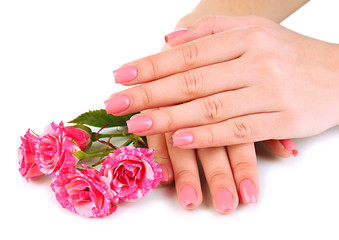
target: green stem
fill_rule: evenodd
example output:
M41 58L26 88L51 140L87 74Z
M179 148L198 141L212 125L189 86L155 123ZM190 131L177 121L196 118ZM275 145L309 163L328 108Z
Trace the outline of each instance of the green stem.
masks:
M119 133L115 134L114 133L110 134L98 134L98 138L108 138L112 136L113 134L114 136L115 137L125 137L130 135L132 134L126 133Z
M105 147L107 148L101 149L99 149L85 152L88 154L91 154L103 152L108 151L112 151L115 149L111 148Z
M127 133L124 131L122 132L115 133L101 134L102 133L97 134L96 132L93 132L91 136L91 140L94 142L98 140L98 139L105 138L109 138L113 136L114 137L126 137L131 135L131 133Z
M132 134L131 135L130 137L132 142L134 143L133 146L138 147L146 147L146 148L148 147L144 140L143 141L142 137Z
M145 146L146 147L148 147L144 140L139 136L137 136L137 138L138 142Z
M72 154L81 161L82 160L90 158L102 157L106 157L109 153L112 153L112 150L107 150L109 151L104 151L100 153L88 153L81 151L73 152Z
M132 138L130 138L122 145L121 146L121 147L128 146L131 142L132 144Z
M93 164L91 167L93 167L97 166L105 161L105 159L101 159L101 160Z
M106 156L110 153L112 152L102 152L104 153L96 154L87 154L87 157L85 158L89 158L104 157Z

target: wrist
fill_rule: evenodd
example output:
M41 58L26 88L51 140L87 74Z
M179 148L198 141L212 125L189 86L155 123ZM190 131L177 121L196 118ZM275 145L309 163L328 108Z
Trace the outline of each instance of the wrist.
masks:
M184 28L188 27L193 24L200 19L205 16L239 16L252 14L250 12L246 11L244 11L244 9L237 8L234 6L234 1L224 0L201 0L197 6L191 12L180 19L176 26L176 29L180 28Z
M336 116L336 121L334 125L335 126L339 126L339 56L339 44L333 44L333 54L334 52L336 57L333 59L335 64L333 69L335 72L335 76L333 79L333 86L335 90L334 101L335 99L334 106L335 106L334 113L335 118Z
M327 111L324 117L325 117L324 122L327 122L327 128L339 126L339 44L335 44L324 42L322 42L322 47L318 49L322 54L318 55L318 60L319 70L321 70L322 74L318 75L319 79L323 84L318 87L322 88L324 87L328 90L323 93L324 107Z
M281 0L271 1L259 0L255 1L251 0L244 0L240 1L236 0L201 0L198 5L194 8L192 12L183 17L177 24L176 28L184 28L189 26L195 23L199 19L204 16L214 15L217 16L236 16L255 15L263 17L279 23L285 19L290 15L310 0L299 0L289 1Z

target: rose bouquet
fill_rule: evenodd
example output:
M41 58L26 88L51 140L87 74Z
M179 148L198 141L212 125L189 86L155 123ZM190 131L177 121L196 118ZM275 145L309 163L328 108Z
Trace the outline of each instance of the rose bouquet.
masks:
M42 175L49 175L52 179L50 186L61 206L85 217L105 217L116 211L118 202L131 201L136 201L158 186L161 180L161 167L154 162L154 150L148 149L146 139L127 132L126 122L132 115L117 117L107 114L105 110L98 110L85 113L70 122L73 126L64 126L63 121L58 124L53 122L45 127L44 131L39 135L29 129L21 139L21 145L19 149L19 170L22 176L27 179ZM126 141L118 147L111 142L114 137L122 138ZM103 129L110 132L102 133ZM97 133L92 130L98 128Z

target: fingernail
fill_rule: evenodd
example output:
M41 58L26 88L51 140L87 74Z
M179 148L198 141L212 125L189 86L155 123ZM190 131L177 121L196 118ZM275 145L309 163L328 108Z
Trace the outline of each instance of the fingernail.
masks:
M188 30L185 28L180 28L182 29L178 29L170 33L165 36L165 42L168 43L168 41L173 39L185 33Z
M195 191L193 187L189 185L186 185L182 187L180 191L180 200L183 206L187 208L191 208L197 205L198 204L197 197Z
M152 128L153 122L152 118L151 118L147 116L139 116L141 117L136 117L127 121L128 132L131 133L146 131Z
M138 73L138 71L136 67L132 66L125 66L127 67L122 67L114 71L113 72L114 78L116 83L121 83L128 82L133 80L137 77Z
M224 213L225 211L230 210L234 208L234 204L233 197L231 193L231 192L226 189L220 189L216 192L215 199L218 210L220 213Z
M168 174L167 168L163 166L161 166L162 172L162 178L161 182L164 183L164 182L168 182L169 179Z
M130 102L129 98L125 95L118 95L109 99L104 102L106 110L106 111L108 114L112 114L121 112L125 110L129 107L130 103Z
M188 133L180 133L178 134L172 135L173 145L174 146L181 146L189 144L193 142L193 138L194 139L192 134Z
M297 147L295 145L292 140L288 139L282 139L284 140L279 140L282 145L283 145L286 150L292 151L292 154L296 157L298 153Z
M244 180L240 182L239 188L240 198L243 204L256 203L257 203L257 194L255 186L251 180L247 179Z

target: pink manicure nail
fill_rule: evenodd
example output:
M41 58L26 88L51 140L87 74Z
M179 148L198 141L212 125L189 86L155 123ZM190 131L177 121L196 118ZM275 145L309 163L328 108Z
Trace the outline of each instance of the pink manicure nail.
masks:
M183 29L179 29L170 33L165 36L165 42L168 43L168 41L173 39L185 33L188 30L185 28L181 28Z
M127 66L118 69L114 71L113 72L114 78L116 83L121 83L128 82L133 80L137 77L138 73L138 71L136 67L132 66Z
M162 178L161 182L164 183L165 181L165 183L169 181L168 172L166 167L162 166L161 165L162 173Z
M183 206L187 208L191 208L197 205L198 204L197 197L195 191L193 187L189 185L186 185L182 187L180 191L180 200Z
M141 117L136 117L127 121L128 132L131 133L142 132L151 129L153 122L152 118L151 118L147 116L139 116Z
M234 208L234 203L232 194L226 189L220 189L216 192L215 199L218 210L220 213L224 213L225 211L230 210Z
M241 182L239 186L240 199L242 202L242 203L246 205L250 203L257 203L257 194L255 186L251 180L247 179L246 179L242 181Z
M172 135L173 145L174 146L181 146L189 144L193 142L193 138L194 139L192 134L188 133L180 133L178 134Z
M286 150L292 151L293 155L296 156L297 156L298 152L297 148L293 142L292 140L288 139L282 139L284 140L279 140L282 145L283 145Z
M108 114L112 114L121 112L125 110L129 107L130 103L130 102L129 98L125 95L117 95L119 96L115 96L109 99L104 102L106 110L106 111Z

